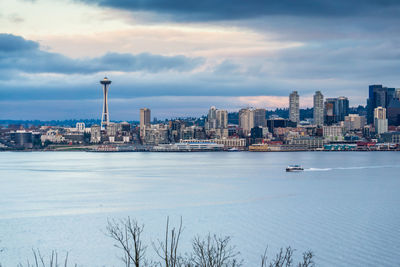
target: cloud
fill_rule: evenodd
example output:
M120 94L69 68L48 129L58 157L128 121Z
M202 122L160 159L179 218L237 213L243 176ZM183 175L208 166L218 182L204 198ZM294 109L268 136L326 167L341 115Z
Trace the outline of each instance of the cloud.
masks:
M84 74L115 71L132 72L141 71L153 73L164 71L177 71L179 72L190 71L204 63L204 58L189 58L181 55L173 56L168 56L156 55L148 53L141 53L136 55L125 53L121 53L109 52L102 56L93 58L73 59L57 53L53 53L41 50L38 43L21 37L10 34L0 34L0 69L9 71L14 70L26 73L45 73L68 74L74 74L79 73Z
M147 1L139 0L75 0L81 2L137 12L151 12L163 14L169 16L171 19L179 21L205 21L228 20L248 19L265 16L276 15L292 16L337 17L350 16L360 14L374 14L389 10L394 8L398 8L400 4L398 0L355 0L351 1L345 0L305 0L301 1L291 0L249 0L245 1L241 0L205 0L201 1L195 0L151 0Z

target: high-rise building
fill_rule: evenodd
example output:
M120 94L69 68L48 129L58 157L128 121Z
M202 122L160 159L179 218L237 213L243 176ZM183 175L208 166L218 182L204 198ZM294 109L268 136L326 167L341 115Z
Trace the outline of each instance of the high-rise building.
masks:
M318 126L323 126L324 122L324 98L321 92L320 91L316 91L314 95L313 102L313 112L314 124Z
M239 129L240 127L244 135L248 135L251 131L251 130L254 126L254 110L249 108L245 108L247 109L241 109L239 112Z
M217 110L215 106L212 106L209 110L206 123L206 129L216 129L217 127Z
M327 125L331 125L337 122L336 113L336 106L337 99L335 98L326 98L325 103L324 113L325 115L325 124Z
M209 111L205 125L205 129L206 129L208 134L213 137L218 138L228 137L228 112L225 110L221 110L217 109L213 106L212 106Z
M378 107L388 108L388 107L392 100L396 98L397 92L398 91L394 88L390 88L384 87L381 85L370 85L369 88L369 97L367 101L367 117L368 123L373 123L374 121L374 109Z
M374 109L374 122L375 130L376 134L379 134L384 133L388 131L388 121L386 117L386 109L382 107L378 107Z
M103 107L101 125L101 129L106 129L109 123L109 119L108 102L108 90L110 83L111 85L111 80L107 80L109 79L107 77L103 77L105 78L99 82L103 85Z
M349 101L347 97L341 96L337 98L336 103L337 106L336 111L336 115L337 121L344 121L345 115L346 117L349 113Z
M397 99L400 99L400 88L397 88L395 92L397 92L395 94Z
M337 98L326 98L325 103L325 123L328 125L342 121L344 121L346 116L349 114L349 101L347 97L341 96Z
M228 127L228 112L225 110L217 110L216 113L216 128L221 129L227 129Z
M289 96L289 120L293 122L299 123L300 119L299 104L299 96L297 91L293 91Z
M144 108L140 109L140 135L142 139L145 135L146 131L146 127L148 127L150 126L151 110L147 108Z
M254 112L254 126L262 127L266 127L266 110L264 109L255 109Z

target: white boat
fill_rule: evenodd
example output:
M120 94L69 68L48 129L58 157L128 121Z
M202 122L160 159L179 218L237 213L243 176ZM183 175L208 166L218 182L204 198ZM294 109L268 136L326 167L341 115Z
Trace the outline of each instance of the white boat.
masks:
M286 168L286 172L290 172L301 171L305 170L299 165L290 165Z

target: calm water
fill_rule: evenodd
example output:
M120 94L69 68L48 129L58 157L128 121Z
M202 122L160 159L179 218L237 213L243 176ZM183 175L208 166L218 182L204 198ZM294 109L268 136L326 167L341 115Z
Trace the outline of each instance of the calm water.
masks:
M322 152L272 153L110 153L54 152L15 153L3 152L0 156L0 246L6 248L0 254L0 262L5 266L15 266L31 257L31 248L39 248L45 255L54 248L61 254L69 251L70 261L82 266L122 266L118 258L118 250L113 247L113 241L105 235L105 228L108 218L122 218L129 215L145 224L144 238L148 244L148 256L153 257L152 243L163 234L167 215L175 225L182 215L185 228L181 247L183 252L190 248L190 241L196 234L204 235L209 232L233 236L233 242L241 252L247 266L259 266L259 258L267 245L271 258L279 247L290 245L297 249L297 254L310 248L316 255L316 263L320 266L400 266L400 152ZM287 164L300 163L306 170L301 173L286 173L284 169Z

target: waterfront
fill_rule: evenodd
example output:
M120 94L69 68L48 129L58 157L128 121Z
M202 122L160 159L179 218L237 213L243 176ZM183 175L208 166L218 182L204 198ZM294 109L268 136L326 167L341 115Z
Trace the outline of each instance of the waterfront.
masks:
M259 153L242 152L238 153L221 152L217 153L96 153L74 152L0 152L0 247L6 248L0 255L0 262L7 266L13 266L31 256L31 248L39 248L44 254L55 248L62 253L69 250L70 260L84 266L118 266L117 250L113 246L113 241L104 235L107 218L120 218L130 215L145 224L145 237L148 242L148 254L152 255L151 241L156 241L163 233L166 215L176 223L182 215L185 228L182 243L182 251L188 250L190 241L196 234L205 235L209 232L224 235L232 235L234 242L248 266L256 266L267 244L271 258L279 247L290 245L297 249L297 253L310 249L315 252L317 266L397 266L400 262L400 232L398 225L400 221L399 166L400 154L396 152L339 152L333 153L313 152ZM285 173L285 167L290 164L301 164L306 170L301 173Z

